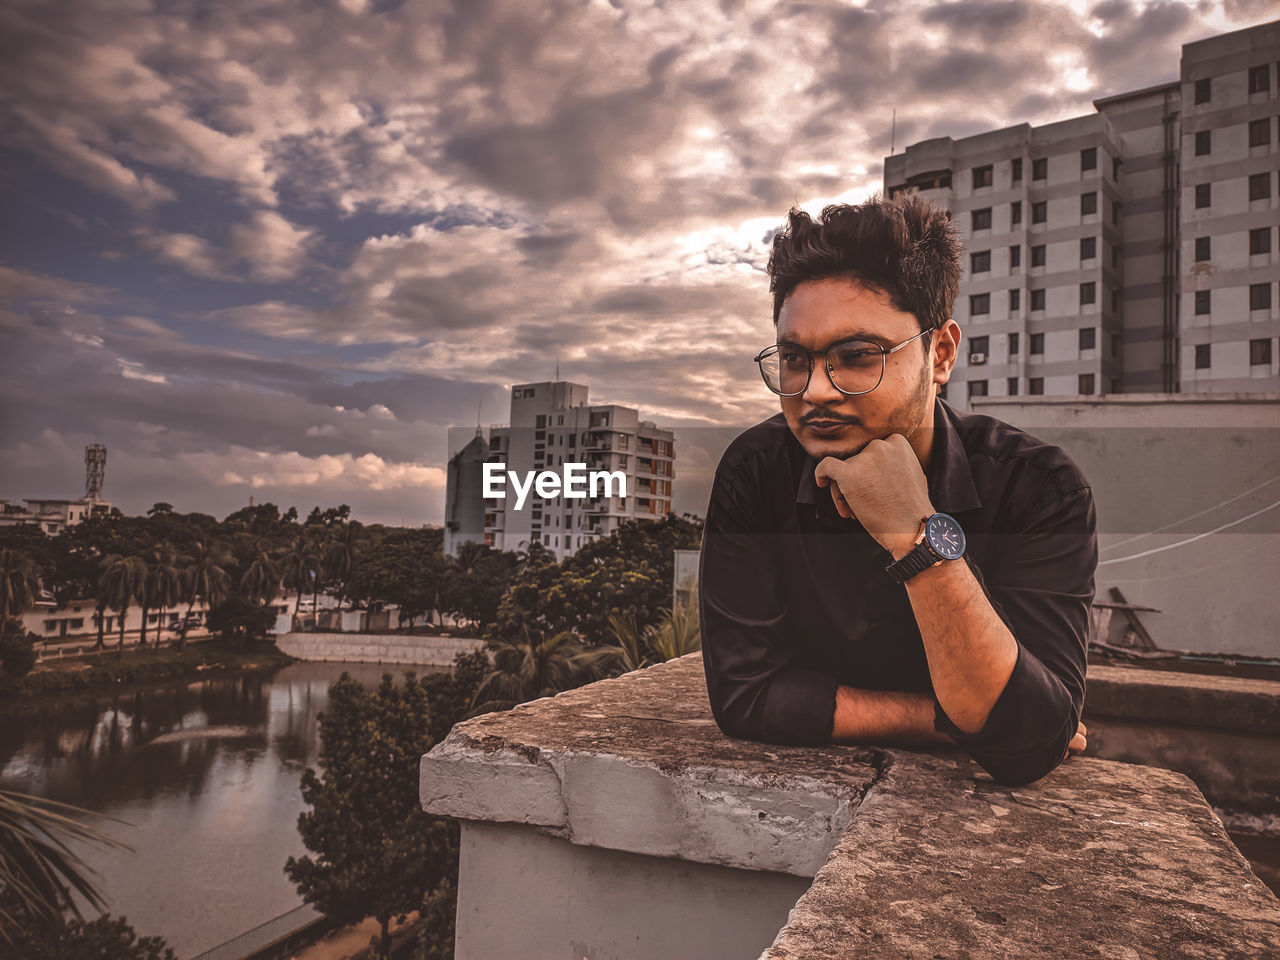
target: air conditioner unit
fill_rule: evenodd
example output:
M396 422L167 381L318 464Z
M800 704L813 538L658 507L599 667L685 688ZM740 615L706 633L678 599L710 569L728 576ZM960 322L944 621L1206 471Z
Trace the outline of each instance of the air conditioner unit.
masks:
M981 365L985 364L987 358L985 353L978 352L974 353L970 353L969 360L970 365Z

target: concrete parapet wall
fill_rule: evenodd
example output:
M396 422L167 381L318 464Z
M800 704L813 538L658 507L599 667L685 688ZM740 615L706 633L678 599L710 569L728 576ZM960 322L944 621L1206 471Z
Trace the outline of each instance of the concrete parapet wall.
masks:
M484 639L468 638L420 636L395 634L298 633L285 633L276 637L277 647L292 656L309 661L328 661L451 666L456 654L481 650L486 646Z
M1262 957L1280 941L1280 900L1255 876L1194 784L1182 774L1152 767L1074 756L1040 781L1023 787L1000 786L959 750L776 746L726 738L710 716L700 655L694 655L461 723L422 761L420 793L425 811L463 820L456 953L457 960L502 957L740 958L1141 956Z

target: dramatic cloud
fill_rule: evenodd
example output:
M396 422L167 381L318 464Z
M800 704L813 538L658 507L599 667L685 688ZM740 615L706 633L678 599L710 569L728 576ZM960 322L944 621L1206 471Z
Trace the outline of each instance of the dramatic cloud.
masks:
M774 2L751 0L673 4L608 0L275 3L265 7L142 0L14 1L0 9L0 117L7 173L0 184L8 240L0 257L0 445L6 498L77 493L83 442L109 444L108 496L131 512L163 499L184 510L228 511L254 497L288 503L349 502L363 519L440 522L450 427L505 421L510 384L560 376L591 385L593 400L624 403L686 432L675 509L702 511L716 441L698 427L742 428L776 411L749 358L772 337L766 267L769 238L789 206L859 199L880 186L884 156L926 136L961 136L1018 122L1043 123L1091 112L1091 99L1176 78L1180 44L1261 21L1268 6L1239 0L1168 2Z

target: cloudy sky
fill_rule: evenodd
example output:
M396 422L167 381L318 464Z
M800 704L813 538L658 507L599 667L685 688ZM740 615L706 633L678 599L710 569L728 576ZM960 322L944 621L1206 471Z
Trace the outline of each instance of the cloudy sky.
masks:
M778 410L749 360L771 337L765 238L793 202L814 211L830 200L857 200L879 187L896 109L896 144L1084 114L1095 98L1177 78L1180 44L1266 20L1267 0L1175 2L752 2L276 0L248 3L124 0L6 0L0 25L0 498L81 495L85 443L108 445L106 497L131 514L159 500L222 516L254 497L300 508L349 502L357 519L395 523L441 523L449 426L507 421L510 384L560 376L590 385L592 402L621 402L695 439L708 426L742 429ZM675 510L701 513L717 451L693 439L678 447Z

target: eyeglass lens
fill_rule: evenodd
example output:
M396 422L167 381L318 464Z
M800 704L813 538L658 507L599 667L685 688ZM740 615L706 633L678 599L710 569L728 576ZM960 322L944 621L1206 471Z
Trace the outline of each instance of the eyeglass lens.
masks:
M826 356L832 382L843 392L852 393L868 392L877 386L883 371L883 351L879 345L863 341L847 341L831 347ZM810 375L810 354L790 345L782 344L761 358L760 365L764 380L772 391L785 395L798 395L806 389Z

